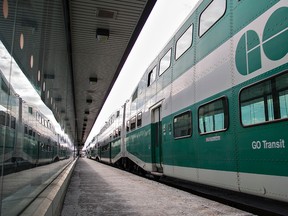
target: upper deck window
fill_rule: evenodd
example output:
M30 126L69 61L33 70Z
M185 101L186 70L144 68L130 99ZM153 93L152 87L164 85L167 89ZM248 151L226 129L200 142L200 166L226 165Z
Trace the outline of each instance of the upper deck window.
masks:
M132 96L132 103L136 98L137 100L138 94L138 87L137 87Z
M2 78L1 79L1 88L7 95L9 92L9 88L6 84Z
M148 86L150 86L156 79L156 65L150 72L148 75Z
M159 77L162 74L170 67L171 63L171 49L168 50L168 51L161 60L160 62Z
M190 48L192 44L193 26L194 25L191 25L178 40L176 43L176 60Z
M200 37L210 29L224 14L226 10L226 0L213 0L208 6L202 13L200 16L199 35Z
M33 114L33 108L32 107L28 107L28 112L31 114Z

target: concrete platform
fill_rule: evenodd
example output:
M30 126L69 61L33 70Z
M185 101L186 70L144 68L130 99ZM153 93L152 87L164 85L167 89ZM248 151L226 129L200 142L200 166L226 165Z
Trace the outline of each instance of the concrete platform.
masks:
M61 215L64 216L87 216L91 215L112 216L118 215L133 216L141 215L148 216L184 215L207 215L211 216L220 215L233 215L246 216L252 214L212 201L191 194L132 174L97 162L86 158L79 158L76 164L66 195Z
M26 209L19 215L24 216L53 216L60 215L60 214L62 207L64 197L74 168L77 161L77 159L72 161L71 161L69 165L67 165L65 169L56 177L52 183L48 185ZM37 172L34 169L34 176ZM13 215L15 214L10 214Z

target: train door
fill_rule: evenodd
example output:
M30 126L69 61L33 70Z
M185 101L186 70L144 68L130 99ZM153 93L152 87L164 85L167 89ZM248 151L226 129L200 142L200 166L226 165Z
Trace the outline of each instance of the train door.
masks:
M152 125L151 131L152 139L152 146L151 144L152 150L152 157L153 171L159 172L163 172L162 163L162 136L161 131L162 133L161 126L161 106L159 106L152 110L152 117L151 121Z

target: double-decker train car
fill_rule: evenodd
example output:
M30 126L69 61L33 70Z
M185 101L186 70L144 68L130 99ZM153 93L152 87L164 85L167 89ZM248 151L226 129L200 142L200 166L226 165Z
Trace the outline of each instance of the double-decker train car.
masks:
M86 149L86 157L92 159L99 161L100 159L100 148L98 148L98 140L96 135L87 146Z
M35 166L49 163L68 158L70 156L71 152L68 139L63 136L56 133L53 125L51 124L49 119L39 110L34 106L22 100L22 98L17 95L0 70L1 83L0 96L0 155L1 171L3 168L5 174L29 168Z
M168 43L147 69L129 100L120 110L123 114L117 125L113 123L106 125L97 136L98 140L94 146L99 148L101 160L114 164L118 163L134 167L138 167L153 174L167 176L269 198L288 202L288 89L288 2L284 0L255 1L243 0L201 0ZM119 128L123 128L119 136L114 135Z
M96 141L94 145L94 149L96 149L97 155L98 157L101 161L115 164L121 157L122 159L123 154L124 146L122 146L124 142L123 141L124 137L123 135L121 136L122 132L124 129L123 124L123 120L125 113L125 108L124 110L123 108L118 110L110 116L108 120L100 131L100 133L95 137Z

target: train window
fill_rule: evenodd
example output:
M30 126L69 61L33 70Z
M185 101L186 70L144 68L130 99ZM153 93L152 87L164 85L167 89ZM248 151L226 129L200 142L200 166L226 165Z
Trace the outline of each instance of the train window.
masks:
M33 135L33 131L32 128L29 127L29 132L28 130L29 136L31 136Z
M1 83L1 89L7 94L9 94L9 89L4 80L3 79L2 77L1 80L2 78Z
M14 129L16 128L16 118L13 116L11 116L11 128Z
M191 111L187 111L185 112L180 114L174 117L173 123L174 133L174 138L183 138L188 137L192 135L192 124L191 119L192 121L191 115Z
M191 47L193 39L193 25L191 25L178 40L176 43L176 57L175 55L176 60L181 56Z
M117 129L113 131L113 138L117 138L118 136L118 129Z
M5 126L9 127L10 125L10 115L6 113L5 117L6 115L6 120L5 118L6 122L5 120Z
M201 14L200 16L199 35L200 37L208 31L224 14L226 10L226 0L213 0L208 6Z
M156 79L156 65L153 69L153 71L152 69L148 75L148 86L150 86Z
M119 109L116 113L116 117L117 119L120 115L120 111Z
M10 115L4 112L3 111L3 117L2 115L1 119L2 117L1 124L8 127L10 126Z
M135 129L136 127L136 116L135 116L131 118L130 123L130 127L131 131Z
M159 76L165 72L170 66L171 64L171 49L168 50L168 51L163 57L160 61L160 63Z
M288 119L288 85L287 87L288 80L288 73L286 73L276 77L274 77L243 89L240 93L241 120L242 125L245 126L254 125L272 121L282 119Z
M138 96L138 87L137 87L132 96L132 102L136 100Z
M141 127L142 123L142 112L141 112L137 114L137 127Z
M228 127L228 102L226 97L222 97L224 98L221 98L199 107L198 114L199 130L200 134L211 133L226 130Z
M26 124L24 127L24 134L28 134L28 126Z
M28 107L28 112L31 114L33 114L33 108L32 107Z
M130 123L129 119L126 123L126 131L129 132L130 130Z
M120 138L121 134L121 125L118 130L118 135Z
M6 113L2 111L0 111L0 125L6 126L5 125L5 119Z

